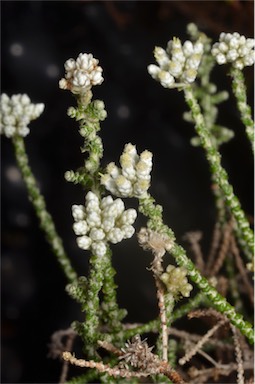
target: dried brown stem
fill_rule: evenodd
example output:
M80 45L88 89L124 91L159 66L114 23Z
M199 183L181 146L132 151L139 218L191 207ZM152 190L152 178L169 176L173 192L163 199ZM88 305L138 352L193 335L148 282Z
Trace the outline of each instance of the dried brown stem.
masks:
M190 243L191 249L194 255L195 259L195 264L198 269L202 272L203 272L205 267L203 254L202 253L200 243L199 243L202 238L202 232L198 231L193 231L195 232L189 232L185 234L184 239L185 240L186 240Z
M146 377L157 374L162 374L169 378L173 383L178 384L186 384L178 372L171 368L167 362L159 360L155 354L153 359L155 364L150 366L148 370L140 371L131 371L127 369L122 366L118 365L114 367L110 367L108 364L104 364L101 362L96 362L92 360L77 359L76 357L69 352L65 351L62 355L64 360L74 365L85 368L93 368L97 370L102 373L106 373L111 376L116 377L128 378L135 377L139 378L142 377Z
M163 269L162 265L163 257L166 251L171 245L168 237L153 231L147 228L141 228L141 229L138 235L138 240L143 249L149 250L154 254L154 258L151 264L151 268L155 280L155 284L157 289L157 294L158 302L161 327L162 347L162 355L163 361L168 361L168 341L167 320L167 316L165 304L165 289L163 284L160 279L160 277L163 273Z
M245 287L245 289L248 294L250 300L253 305L254 303L254 290L252 285L251 284L247 275L247 271L248 272L244 265L240 255L240 253L235 240L234 236L231 237L231 242L230 244L231 250L235 258L236 264L239 271Z
M78 334L71 328L69 328L64 330L59 330L53 333L51 337L51 342L49 346L49 352L48 356L52 358L56 358L61 357L62 353L66 350L66 345L62 342L65 337L73 339Z
M210 275L210 271L214 262L215 256L220 243L221 235L221 226L219 222L218 221L215 225L213 232L212 240L209 253L206 264L206 269L205 273L207 276Z
M220 364L216 367L204 369L198 369L194 367L193 367L189 370L189 374L191 378L196 379L198 379L190 381L194 384L197 383L197 384L201 384L202 382L206 382L210 377L214 377L218 375L222 375L227 376L232 372L237 369L237 364L235 363L231 363L229 364ZM246 362L248 363L244 363L244 369L247 370L253 370L254 366L253 367L253 362Z
M222 266L226 256L229 249L231 237L233 226L233 219L232 219L227 224L226 222L225 227L224 229L222 242L219 250L217 259L214 262L214 263L213 267L209 273L210 276L216 276Z
M227 320L225 316L214 309L212 308L208 308L206 309L202 309L194 310L190 312L189 311L188 317L189 319L194 318L198 318L207 316L212 317L212 316L216 318L214 319L221 320Z
M112 344L106 341L103 341L99 340L98 343L100 346L109 352L113 353L114 354L119 357L123 355L123 352L119 349L117 348Z
M237 329L231 324L231 328L233 335L234 343L235 347L235 351L237 366L237 384L244 384L244 374L243 361L242 352L239 340L238 333Z
M180 359L179 360L179 364L182 365L183 365L189 361L203 346L214 333L223 325L228 321L227 319L223 319L220 321L205 334L194 347L193 347Z
M62 370L59 381L59 384L64 384L66 381L69 368L69 364L68 361L64 361L62 368ZM67 339L65 347L66 351L70 352L71 351L72 351L74 339L76 335L75 333L70 333Z
M172 335L182 339L191 341L192 342L197 342L201 339L201 335L197 334L192 334L188 332L171 327L168 331L169 335ZM223 349L233 350L233 345L222 341L217 339L210 338L207 343L218 348Z

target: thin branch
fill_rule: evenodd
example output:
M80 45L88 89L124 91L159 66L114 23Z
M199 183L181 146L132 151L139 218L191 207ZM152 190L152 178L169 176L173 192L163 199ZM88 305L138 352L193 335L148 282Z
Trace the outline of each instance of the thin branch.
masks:
M175 336L182 339L186 340L186 339L192 342L199 342L197 341L201 340L201 335L197 334L192 334L188 332L171 327L168 331L169 333L169 335ZM233 345L226 342L221 341L217 339L210 338L207 343L210 345L214 346L221 349L228 349L233 350Z
M221 226L219 222L217 222L214 227L212 239L209 253L206 264L206 269L205 273L206 275L210 274L210 271L214 262L215 256L220 243L221 235Z
M232 325L230 325L232 330L235 348L235 352L237 365L237 384L244 384L244 373L243 360L241 348L238 335L236 328Z
M231 250L235 258L236 264L239 271L247 293L252 304L254 304L254 290L252 285L251 284L247 275L247 271L248 272L244 265L240 255L240 253L235 240L234 236L232 236L231 238L230 247L231 245Z
M72 282L77 279L77 275L71 264L71 263L65 251L62 240L58 234L52 217L47 210L45 199L41 193L34 175L30 167L23 137L17 135L12 137L12 142L14 147L16 160L20 170L27 189L28 195L39 221L41 229L44 233L49 244L58 261L61 266L66 277L69 282Z
M212 335L223 325L229 320L225 319L224 319L219 322L204 335L197 344L180 359L179 360L179 364L182 365L186 364L203 346Z
M185 240L186 240L190 243L191 249L194 255L195 259L195 264L199 271L200 270L203 274L205 268L204 259L201 249L200 243L199 243L202 238L202 232L198 231L193 231L195 232L189 232L185 234L184 239Z
M217 375L222 375L227 376L232 372L237 369L237 364L235 363L231 363L229 364L221 364L220 366L206 369L198 369L194 367L190 368L189 373L190 377L198 380L194 380L190 381L194 384L197 383L197 384L201 384L202 382L206 382L210 377L214 377ZM245 363L244 364L244 369L247 370L253 370L254 366L253 361Z
M59 380L59 384L63 384L66 383L68 371L69 369L69 363L68 361L64 361L63 363L61 375ZM68 352L72 351L74 339L76 335L75 333L70 333L67 339L67 341L65 347L66 351L68 351Z
M225 224L223 233L223 237L221 245L219 251L217 259L214 261L214 265L209 274L209 275L214 276L216 276L222 266L228 251L231 239L231 237L233 226L233 220L230 220L230 222Z

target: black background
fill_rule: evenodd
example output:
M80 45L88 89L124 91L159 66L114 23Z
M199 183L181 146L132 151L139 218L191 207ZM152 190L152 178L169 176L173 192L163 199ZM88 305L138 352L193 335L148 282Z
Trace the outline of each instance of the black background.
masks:
M179 243L183 244L182 237L186 231L199 229L204 232L204 250L206 254L215 217L208 167L201 149L191 147L188 140L195 135L193 127L182 120L182 114L186 108L181 92L164 89L147 74L147 65L154 62L153 51L155 45L164 47L174 35L186 40L186 23L194 22L216 41L221 31L232 32L237 31L251 38L253 31L253 1L198 1L120 1L1 1L2 38L2 91L8 94L27 93L33 102L44 102L46 106L43 116L31 124L31 134L25 139L31 165L71 260L80 275L87 274L88 254L77 248L72 228L71 205L83 203L84 193L80 187L65 182L63 175L66 170L75 169L84 162L79 149L82 143L76 124L66 114L67 108L75 103L71 93L58 89L58 81L64 74L63 63L70 57L76 58L80 52L93 53L103 68L104 83L94 89L94 97L104 100L109 117L101 125L105 151L103 162L117 161L125 143L130 142L137 145L138 151L148 149L154 153L154 162L151 192L164 207L165 222L175 231ZM2 138L2 379L2 383L58 382L60 363L47 358L50 336L54 331L68 327L73 320L82 319L78 306L64 292L66 281L37 224L37 219L27 198L26 191L16 167L10 140ZM118 298L121 306L129 310L127 321L147 321L158 315L152 276L146 268L151 260L150 255L141 251L133 238L113 247L113 260L117 273L116 280L119 286ZM246 212L253 215L253 162L250 148L231 95L230 101L223 103L218 122L235 130L235 139L222 147L223 161L235 190ZM230 79L226 77L227 68L221 67L214 70L214 79L220 89L230 89ZM253 85L253 72L249 67L245 70L250 104L252 103ZM135 225L137 229L145 222L140 217Z

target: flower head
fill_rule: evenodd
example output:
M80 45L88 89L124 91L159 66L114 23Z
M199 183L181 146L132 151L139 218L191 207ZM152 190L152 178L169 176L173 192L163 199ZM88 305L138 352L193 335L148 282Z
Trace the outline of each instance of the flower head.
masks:
M137 217L137 213L135 209L130 209L126 210L123 201L119 198L115 200L110 196L105 197L100 201L96 194L90 191L87 194L85 198L85 206L81 205L72 205L72 214L75 221L73 227L74 231L77 236L77 243L79 247L85 250L91 249L94 254L98 256L104 256L107 250L107 242L110 242L114 244L118 243L125 239L132 237L135 231L132 225Z
M203 45L201 41L193 43L187 39L182 46L180 39L176 38L169 41L166 50L160 47L155 47L154 56L159 66L152 64L148 66L148 71L152 77L160 82L163 87L168 88L172 88L191 83L195 80L202 56L203 52Z
M150 185L150 174L152 167L152 153L146 150L139 156L135 146L130 143L125 145L124 151L120 158L120 162L121 168L118 168L113 162L108 165L106 169L106 174L102 175L101 182L106 188L109 191L116 196L123 197L135 197L140 198L145 196Z
M66 73L65 74L65 78L62 78L59 82L59 87L62 89L66 89L70 90L73 94L84 94L91 90L92 86L96 85L100 85L103 81L102 72L102 68L98 64L98 60L94 58L92 54L80 53L76 60L71 58L66 61L64 65Z
M255 53L254 49L255 43L255 39L250 38L246 38L235 31L233 34L224 32L220 34L219 41L214 44L211 51L212 54L215 58L218 64L232 63L233 67L237 68L241 70L246 66L250 66L254 64L255 60Z
M160 277L163 282L166 286L167 290L174 296L177 297L181 295L185 297L189 297L190 296L190 292L193 288L191 284L188 283L187 276L186 278L187 273L186 269L182 267L175 267L172 265L168 265L165 272Z
M24 137L27 136L30 131L28 127L29 123L40 116L44 109L44 104L32 104L27 94L17 94L10 97L7 94L3 93L0 98L0 110L1 114L0 133L6 135L7 137L11 137L17 134Z

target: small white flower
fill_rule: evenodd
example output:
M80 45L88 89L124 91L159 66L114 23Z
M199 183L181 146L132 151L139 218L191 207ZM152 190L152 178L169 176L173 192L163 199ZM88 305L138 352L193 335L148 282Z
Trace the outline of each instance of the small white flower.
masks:
M78 247L82 249L87 250L90 248L92 241L88 236L80 236L82 237L78 237L77 240Z
M123 231L124 239L126 239L131 238L133 235L135 231L134 227L131 225L125 225L121 227L122 233Z
M96 228L92 228L89 235L92 240L95 241L99 241L104 239L105 237L105 233L103 229L99 228L100 229Z
M193 45L191 41L188 40L184 42L183 46L183 50L184 56L188 57L189 56L192 54L193 54L194 49Z
M171 86L175 83L174 78L169 72L162 70L161 70L158 75L158 78L162 86L166 88L171 88Z
M124 237L124 234L120 228L112 228L108 234L107 233L107 238L111 243L116 244L122 241Z
M155 79L159 78L158 77L159 72L161 71L160 67L159 67L156 65L152 64L148 66L148 71L151 76Z
M72 214L75 221L80 221L84 219L85 215L85 208L81 205L73 205L72 208Z
M14 95L10 97L3 93L0 98L1 125L0 133L4 133L7 137L11 137L16 134L23 137L27 136L30 131L28 126L31 121L34 120L40 116L44 109L44 104L32 104L28 95L24 94L20 94Z
M87 194L85 198L85 206L77 205L73 205L72 212L75 222L73 226L74 231L77 236L77 243L79 247L85 250L91 250L94 254L100 257L104 256L107 250L107 241L115 244L133 235L135 230L132 225L137 217L137 212L133 209L129 209L125 211L125 207L123 201L119 198L115 200L110 196L106 196L100 201L96 194L90 191ZM96 211L92 209L94 203Z
M84 220L76 222L73 225L73 229L75 233L77 236L86 235L88 231L88 226L86 221Z
M97 256L99 257L103 257L106 254L107 248L105 243L101 241L102 242L93 242L91 245L92 252Z
M109 164L106 169L106 174L102 175L101 180L101 184L105 186L106 189L116 196L123 197L135 197L140 198L146 196L150 183L150 175L152 168L152 153L146 150L147 151L142 152L140 156L137 154L136 147L130 143L125 145L124 151L120 158L120 162L121 168L119 168L113 163Z
M98 59L93 58L92 54L80 53L76 60L72 59L67 60L64 65L65 71L65 78L62 78L59 82L59 87L62 89L66 89L70 90L73 94L84 94L88 92L94 85L100 85L103 81L102 72L102 68L98 64Z
M235 31L233 34L229 33L221 33L219 38L219 42L216 42L212 47L211 53L215 58L218 64L232 63L233 67L237 68L242 70L245 66L250 66L254 64L255 60L255 55L254 50L255 40L250 38L246 39L245 36L241 35Z

